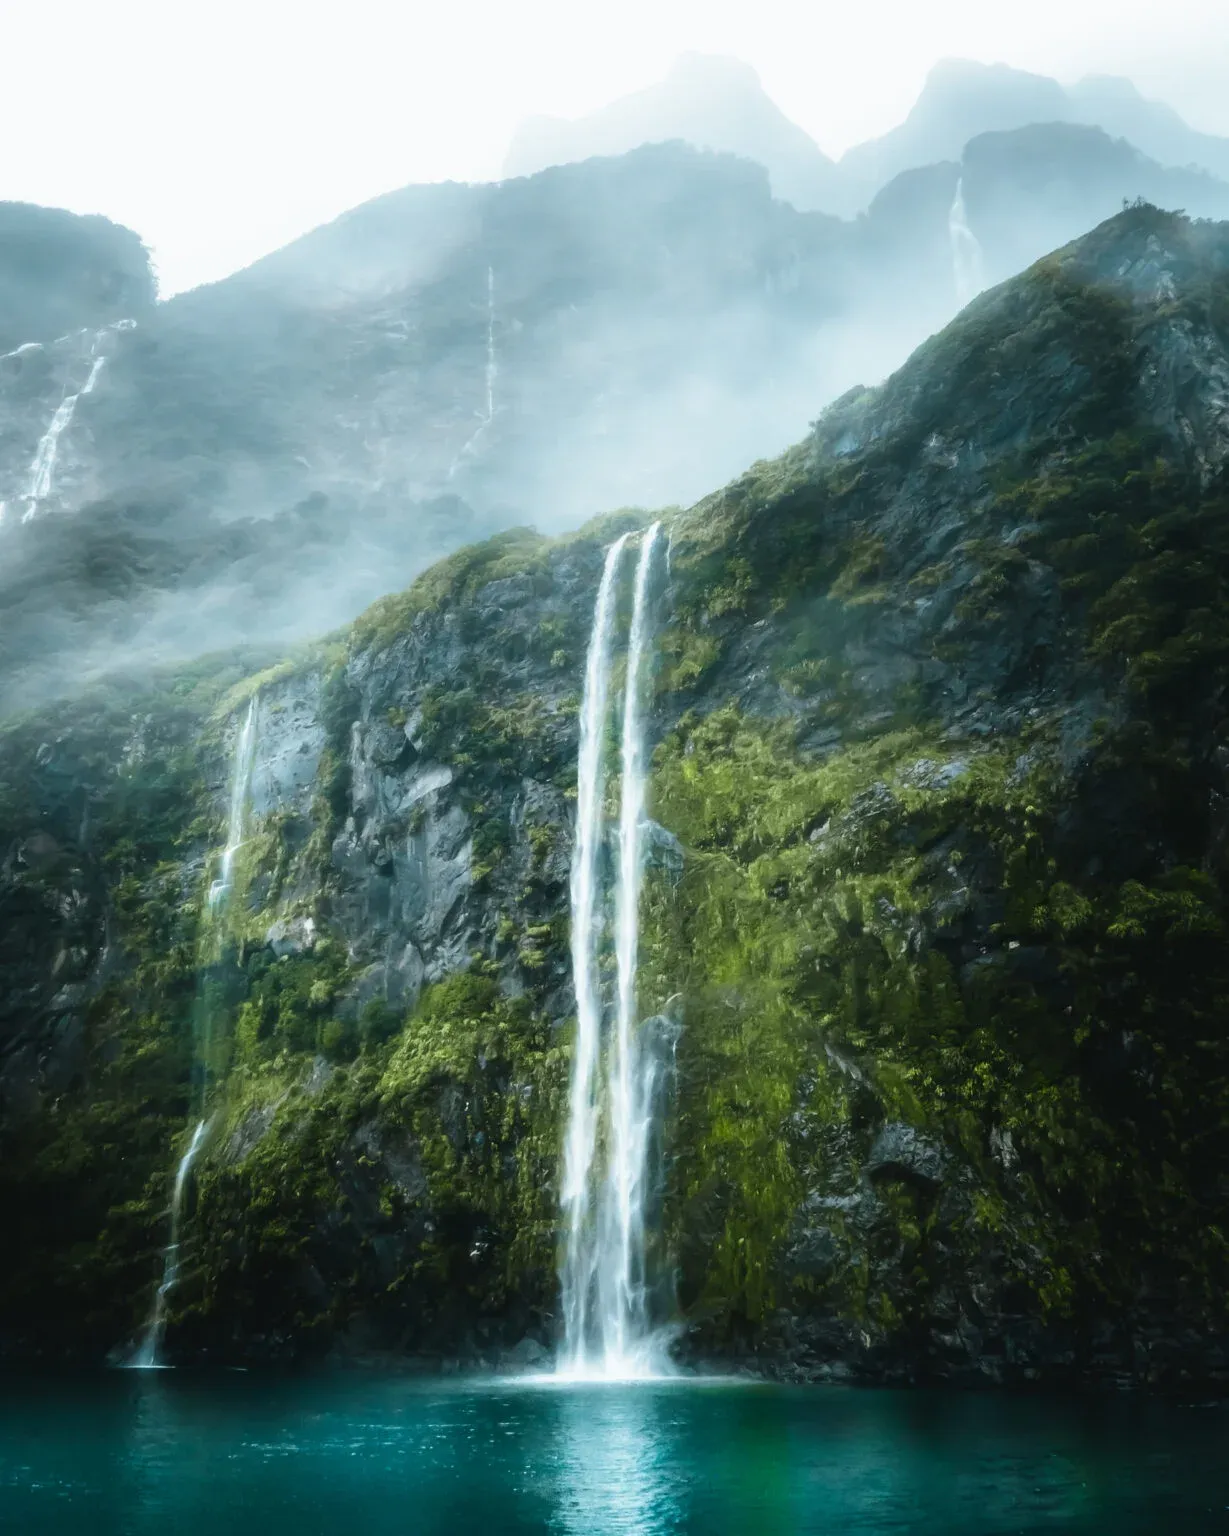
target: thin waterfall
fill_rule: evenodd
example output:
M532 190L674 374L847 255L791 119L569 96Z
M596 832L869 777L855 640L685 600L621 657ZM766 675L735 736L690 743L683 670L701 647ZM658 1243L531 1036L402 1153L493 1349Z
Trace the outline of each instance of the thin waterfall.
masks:
M495 413L495 392L498 374L495 340L495 299L493 266L488 266L487 277L487 357L485 374L486 390L486 401L485 424L489 424L493 420Z
M215 911L225 904L233 885L233 869L235 857L243 845L247 806L256 742L256 696L250 702L237 742L232 763L229 804L227 841L221 857L219 875L211 884L207 900L210 910Z
M949 213L949 236L951 245L954 281L958 303L963 307L985 288L984 259L980 243L969 225L963 192L963 177L959 176L954 197Z
M628 535L621 536L607 551L596 603L587 659L580 723L576 827L570 885L572 970L577 1009L577 1030L572 1063L567 1131L565 1136L562 1203L566 1229L562 1281L562 1299L565 1329L564 1365L578 1371L585 1359L596 1257L590 1226L590 1181L596 1147L598 1105L596 1080L602 1029L602 1010L598 979L598 878L603 826L607 708L616 598L616 578Z
M487 316L486 359L484 369L484 408L477 412L478 426L462 446L449 467L447 478L451 480L460 469L464 461L474 456L481 440L493 422L496 412L496 389L498 378L498 364L496 346L495 276L493 266L487 265Z
M47 430L39 442L29 473L27 488L23 497L26 507L22 521L27 522L37 515L39 508L51 495L61 436L72 422L79 400L92 393L106 360L98 351L104 331L95 336L91 349L91 366L86 381L79 391L65 396L57 408Z
M163 1255L163 1277L155 1294L154 1304L141 1345L130 1364L137 1369L165 1369L160 1354L165 1328L168 1297L178 1281L180 1266L180 1237L184 1197L193 1165L206 1137L209 1122L202 1118L196 1125L188 1146L178 1165L173 1188L170 1218L170 1238Z
M655 523L642 538L636 567L622 711L621 794L614 887L615 1006L608 1029L597 976L607 905L598 889L605 828L603 809L616 579L626 535L607 551L587 660L579 748L577 826L572 879L572 959L578 1018L564 1156L563 1205L566 1232L562 1278L564 1337L556 1371L566 1377L619 1379L653 1374L654 1341L648 1320L644 1214L655 1074L655 1055L640 1039L636 989L647 782L644 698L651 634L651 578L660 525Z
M655 523L643 538L637 566L626 671L621 752L621 807L618 839L619 853L615 906L617 983L617 1014L610 1075L610 1147L606 1181L607 1219L602 1223L608 1248L598 1274L603 1282L602 1333L606 1364L624 1375L632 1371L649 1335L645 1278L644 1204L652 1088L645 1071L651 1072L651 1055L641 1049L636 1011L640 897L643 878L644 828L647 774L642 697L649 626L649 578L660 525Z
M165 1329L168 1300L179 1279L181 1264L181 1232L184 1201L193 1167L208 1137L212 1119L205 1114L213 1056L211 1009L204 1007L205 1017L199 1023L198 1054L203 1065L197 1093L200 1111L191 1139L178 1165L172 1191L169 1240L163 1251L163 1273L140 1346L129 1362L131 1369L164 1369L160 1354ZM206 902L215 924L211 944L216 943L217 925L224 917L234 887L234 860L244 841L257 738L258 696L252 697L235 743L230 774L227 842L222 854L219 876L210 885Z

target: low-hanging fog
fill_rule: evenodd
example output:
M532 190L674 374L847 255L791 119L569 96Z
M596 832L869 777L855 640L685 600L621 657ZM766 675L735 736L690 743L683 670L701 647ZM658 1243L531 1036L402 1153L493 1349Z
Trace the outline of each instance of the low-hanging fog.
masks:
M897 170L852 218L778 199L764 164L671 141L493 184L411 187L368 203L227 280L157 305L139 241L111 224L0 204L0 320L0 707L21 707L115 669L132 674L231 646L276 650L334 628L459 544L515 524L556 532L617 506L685 504L802 437L824 406L853 385L881 380L979 288L1001 280L1139 197L1200 216L1229 217L1229 186L1202 168L1170 169L1092 123L1041 122L972 135L955 156Z

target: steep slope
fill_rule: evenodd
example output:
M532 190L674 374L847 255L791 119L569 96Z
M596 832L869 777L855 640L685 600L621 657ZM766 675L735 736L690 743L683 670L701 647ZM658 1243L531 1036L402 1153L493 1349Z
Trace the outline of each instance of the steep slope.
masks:
M880 389L852 391L797 448L673 518L658 679L640 1008L677 1038L660 1195L660 1247L676 1266L686 1349L804 1376L1225 1382L1229 1047L1225 1031L1229 776L1229 231L1136 207L978 301ZM0 1284L0 1330L10 1353L101 1352L135 1331L156 1280L175 1127L186 1129L194 1024L224 1085L186 1219L187 1260L167 1342L178 1354L249 1360L324 1350L531 1358L554 1338L556 1185L572 1008L566 929L577 693L603 547L639 520L624 515L555 543L521 531L461 553L373 609L335 646L239 684L241 658L7 728L0 743L3 972L0 1018L0 1220L23 1236ZM259 697L251 831L237 871L233 922L202 949L231 742L252 693Z
M147 254L137 234L98 215L82 217L63 210L0 201L0 355L34 343L44 345L66 333L83 329L94 331L117 320L144 315L153 307L156 286Z
M1098 126L1113 136L1124 138L1152 158L1168 165L1198 167L1223 179L1229 179L1229 139L1193 130L1171 106L1144 98L1132 82L1121 77L1090 75L1067 89L1075 120Z
M680 140L695 147L730 153L757 162L769 171L774 195L802 210L832 209L835 196L835 166L804 131L787 118L764 91L756 73L749 65L731 58L691 53L677 59L663 82L618 100L577 121L535 116L520 125L505 158L504 175L525 176L552 166L600 156L621 155L644 144Z
M361 207L221 284L179 297L152 313L77 332L0 360L0 501L1 711L65 691L123 661L131 668L235 643L284 644L350 621L371 599L462 543L509 525L570 526L609 506L685 503L750 461L795 440L817 409L856 379L882 377L968 297L954 264L951 209L959 180L984 281L1004 277L1138 195L1194 213L1229 213L1229 189L1195 173L1166 171L1093 130L1058 124L976 139L963 160L902 174L851 224L774 201L763 170L730 157L665 144L492 187L410 187Z
M967 228L976 244L976 286L1001 281L1130 203L1140 199L1196 217L1229 218L1229 185L1199 171L1167 169L1093 127L1056 123L980 135L966 145L961 159L902 172L876 195L859 224L860 267L868 300L872 292L897 312L902 330L914 316L928 315L935 330L946 321L954 294L953 203L959 185Z

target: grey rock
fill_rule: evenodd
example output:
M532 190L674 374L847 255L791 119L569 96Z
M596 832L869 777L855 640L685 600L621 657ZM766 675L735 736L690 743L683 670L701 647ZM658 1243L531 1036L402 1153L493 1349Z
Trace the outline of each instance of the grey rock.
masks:
M277 956L297 955L311 950L315 945L318 935L314 919L310 915L278 919L266 931L266 942Z
M946 1175L949 1159L941 1144L904 1122L892 1122L879 1129L864 1165L869 1177L901 1177L927 1187L939 1186Z

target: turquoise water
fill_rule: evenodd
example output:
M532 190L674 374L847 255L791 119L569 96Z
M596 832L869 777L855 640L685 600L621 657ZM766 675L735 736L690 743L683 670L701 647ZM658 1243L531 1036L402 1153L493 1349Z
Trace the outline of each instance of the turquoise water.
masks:
M777 1536L781 1533L923 1533L947 1536L1072 1532L1114 1536L1229 1532L1229 1410L1128 1399L1075 1400L732 1384L567 1388L433 1382L352 1374L271 1379L238 1373L208 1377L166 1372L0 1382L0 1531L10 1536L267 1536L354 1533L358 1536L512 1536L532 1532Z

